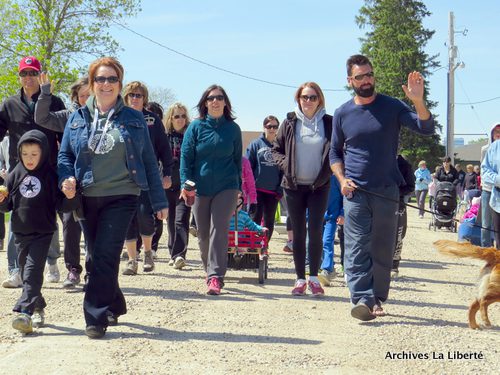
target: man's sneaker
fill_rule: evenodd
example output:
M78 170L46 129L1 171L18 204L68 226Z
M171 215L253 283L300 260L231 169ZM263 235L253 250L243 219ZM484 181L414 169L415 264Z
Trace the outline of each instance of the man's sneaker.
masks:
M287 241L286 245L283 247L283 251L287 253L293 253L293 241Z
M151 250L152 254L154 260L158 259L157 251L155 250Z
M80 284L81 279L80 278L80 272L75 268L71 268L69 272L68 273L67 277L63 283L63 288L73 288Z
M138 264L136 260L129 260L125 269L123 270L122 275L136 275L137 273L138 268Z
M57 264L50 265L49 263L48 268L48 270L45 276L45 280L49 283L58 283L60 279L60 275L59 270Z
M307 284L306 280L302 279L298 279L296 282L294 287L292 291L292 295L297 296L302 296L306 294Z
M189 232L192 236L197 237L197 228L194 226L190 226L189 228Z
M208 287L207 294L210 295L220 295L222 286L222 284L218 277L213 277L208 280Z
M106 329L105 327L98 325L90 325L86 327L85 332L87 336L91 339L97 339L101 338L105 335Z
M20 272L15 272L10 275L7 279L2 282L2 287L7 288L17 288L22 287L23 283L20 274Z
M344 277L344 268L342 264L336 264L335 263L334 268L336 275L336 277Z
M333 281L333 280L336 276L336 275L335 271L330 272L326 270L321 270L319 274L318 273L318 278L322 286L329 287L330 287Z
M182 269L186 265L185 261L183 257L180 256L176 258L173 267L176 269Z
M153 258L152 251L146 251L145 250L144 255L143 272L151 272L153 271L155 266Z
M33 314L31 317L32 327L39 328L44 326L45 320L45 314L44 309L35 309Z
M169 260L168 265L170 266L174 266L175 261L176 260L172 258L172 259Z
M320 282L309 280L308 283L308 287L310 291L313 296L322 296L324 295L324 291L320 283Z
M32 321L30 315L23 313L18 313L20 314L16 315L12 321L12 327L17 330L24 334L28 334L33 332Z

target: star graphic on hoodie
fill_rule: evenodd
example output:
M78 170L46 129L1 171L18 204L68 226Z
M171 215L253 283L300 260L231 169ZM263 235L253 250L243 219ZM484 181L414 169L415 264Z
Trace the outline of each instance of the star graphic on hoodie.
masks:
M26 190L27 191L29 191L34 192L34 189L36 185L31 182L33 181L27 181L29 182L25 184Z

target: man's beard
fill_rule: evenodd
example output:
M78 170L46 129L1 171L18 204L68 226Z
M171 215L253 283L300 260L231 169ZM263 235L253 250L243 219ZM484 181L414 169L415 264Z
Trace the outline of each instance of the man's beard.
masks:
M356 94L357 95L361 97L366 98L373 96L375 89L375 85L368 84L370 85L364 85L369 87L362 88L360 87L354 87L353 85L353 89Z

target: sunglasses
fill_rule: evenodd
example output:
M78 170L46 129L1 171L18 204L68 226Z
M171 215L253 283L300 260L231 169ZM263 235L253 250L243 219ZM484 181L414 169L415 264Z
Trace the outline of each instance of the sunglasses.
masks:
M143 94L137 93L130 93L129 92L128 97L133 98L141 99L145 96Z
M116 76L111 76L107 77L103 76L97 76L94 78L94 82L95 82L98 84L103 84L107 81L108 83L113 84L119 82L119 78Z
M279 128L279 125L265 125L264 127L267 129L275 129L275 130Z
M32 76L30 77L35 77L39 75L39 72L34 70L23 70L19 72L19 76L21 77Z
M222 95L216 95L212 96L209 96L205 99L209 102L220 101L224 101L224 96Z
M173 118L176 119L181 119L179 118L185 119L187 118L186 114L181 114L183 115L174 115Z
M300 99L306 102L308 101L315 102L318 100L318 96L316 95L302 95L301 94Z
M354 76L352 76L353 79L357 81L362 81L365 77L369 78L373 78L374 76L374 72L372 71L367 73Z

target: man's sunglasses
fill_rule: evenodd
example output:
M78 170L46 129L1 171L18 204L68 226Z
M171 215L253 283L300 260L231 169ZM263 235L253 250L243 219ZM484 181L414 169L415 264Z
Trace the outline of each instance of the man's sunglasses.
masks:
M101 76L96 76L93 81L99 84L103 84L107 81L108 83L113 84L119 82L119 78L116 76L107 76L109 77Z
M372 71L367 73L354 76L352 76L353 79L357 81L362 81L365 77L369 78L373 78L374 76L374 72Z
M39 74L39 72L34 70L23 70L19 72L19 76L22 77L30 76L33 77L37 77Z

